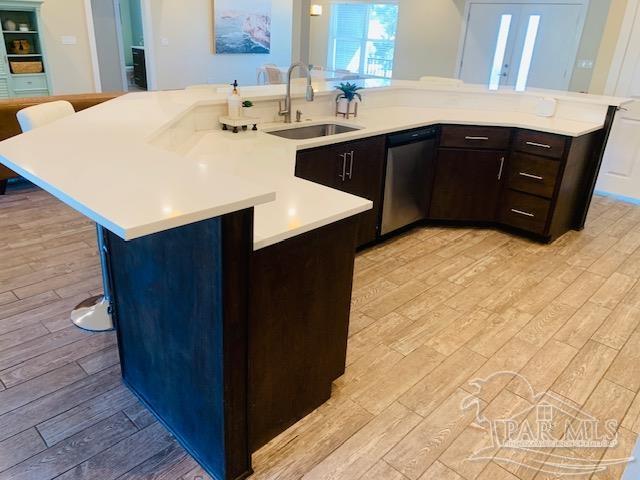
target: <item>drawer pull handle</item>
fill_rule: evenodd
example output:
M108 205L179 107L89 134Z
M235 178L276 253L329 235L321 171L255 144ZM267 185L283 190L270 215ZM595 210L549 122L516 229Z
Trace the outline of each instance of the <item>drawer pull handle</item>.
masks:
M516 209L511 209L511 212L521 215L526 216L532 218L536 217L535 216L534 214L523 211Z
M527 141L526 144L530 146L548 149L551 149L552 147L550 145L533 142Z
M519 175L524 177L541 181L543 180L543 177L523 172L519 172Z
M489 137L483 136L465 136L465 140L474 141L488 141L489 139Z

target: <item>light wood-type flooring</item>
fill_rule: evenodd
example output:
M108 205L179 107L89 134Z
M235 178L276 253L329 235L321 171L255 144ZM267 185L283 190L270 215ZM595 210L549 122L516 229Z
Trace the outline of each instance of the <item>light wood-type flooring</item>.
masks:
M254 454L254 479L513 480L556 478L545 470L562 452L544 450L542 472L519 465L533 463L523 452L499 452L514 462L468 459L489 442L489 434L477 423L475 409L461 410L463 400L478 407L487 418L509 418L547 398L600 420L618 420L618 447L571 451L570 457L597 461L629 456L640 427L640 207L597 196L584 232L571 232L548 247L492 230L419 228L360 254L357 258L347 373L335 383L333 399ZM30 185L13 185L0 201L0 480L93 479L192 479L208 477L121 383L114 333L90 334L71 326L68 311L82 299L101 290L93 224L44 192ZM625 466L618 465L593 475L598 479L619 479ZM547 396L532 398L521 378L526 378L536 393L547 392ZM491 379L478 389L469 382L478 379Z

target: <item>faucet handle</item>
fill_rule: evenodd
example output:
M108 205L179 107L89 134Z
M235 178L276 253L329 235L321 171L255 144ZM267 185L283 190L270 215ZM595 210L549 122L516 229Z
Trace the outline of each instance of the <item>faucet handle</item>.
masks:
M303 113L301 110L297 110L296 113L296 122L299 123L302 121L302 117Z
M285 115L288 113L289 113L286 108L286 101L285 103L285 107L283 107L282 99L278 101L279 110L278 114L281 116Z

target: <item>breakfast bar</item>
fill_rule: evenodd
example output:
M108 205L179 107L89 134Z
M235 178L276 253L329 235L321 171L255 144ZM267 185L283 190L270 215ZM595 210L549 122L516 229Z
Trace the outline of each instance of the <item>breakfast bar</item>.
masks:
M126 95L0 143L0 163L20 174L103 227L123 380L212 477L223 480L247 478L252 472L251 454L329 399L333 383L345 370L355 252L395 234L381 231L383 211L390 204L389 133L410 132L407 138L428 126L433 137L432 149L425 158L414 207L421 214L402 228L427 222L500 228L544 242L552 242L569 230L583 228L613 118L624 99L552 92L491 92L478 86L429 88L418 82L363 80L363 99L358 118L336 120L334 84L319 81L314 103L305 102L301 91L292 95L305 126L338 125L333 134L304 138L276 133L301 127L279 123L277 104L285 91L276 86L244 89L261 123L258 131L225 132L217 119L225 114L227 92L183 91L138 93ZM540 101L554 104L554 114L539 115Z

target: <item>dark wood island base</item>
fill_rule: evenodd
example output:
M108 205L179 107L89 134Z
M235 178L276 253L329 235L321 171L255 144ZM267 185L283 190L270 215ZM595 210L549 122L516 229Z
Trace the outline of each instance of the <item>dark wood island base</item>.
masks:
M251 475L251 453L330 398L332 382L344 372L358 220L350 218L253 253L253 209L249 209L126 242L107 231L108 267L114 294L114 307L123 380L212 477L222 480L241 479Z

